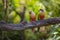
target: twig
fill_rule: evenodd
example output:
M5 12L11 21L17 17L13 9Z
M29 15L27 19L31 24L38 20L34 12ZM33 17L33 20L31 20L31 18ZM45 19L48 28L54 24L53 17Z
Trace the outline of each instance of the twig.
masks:
M4 21L7 22L7 0L2 0L4 8Z

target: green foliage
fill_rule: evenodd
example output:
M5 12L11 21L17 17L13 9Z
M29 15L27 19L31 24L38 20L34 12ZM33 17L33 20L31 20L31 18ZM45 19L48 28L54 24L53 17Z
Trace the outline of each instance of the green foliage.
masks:
M59 5L60 7L60 2L59 4L60 0L56 1L58 0L52 0L48 1L48 0L47 1L43 0L42 2L45 6L47 11L52 11L53 14L51 15L54 17L60 16L59 12L60 13L59 9L60 11Z
M3 4L2 5L2 0L0 0L0 20L2 20L4 15Z
M16 23L20 23L20 17L14 12L16 11L13 11L8 15L11 20L12 18L13 23L18 24Z
M28 11L26 11L25 16L25 20L29 22L30 19Z
M37 20L39 12L37 11L42 8L44 10L45 18L46 19L52 17L56 17L60 16L60 0L8 0L8 9L7 7L8 11L7 9L8 18L7 19L9 23L13 23L16 24L20 23L21 17L20 19L19 15L17 15L15 11L12 9L14 9L19 13L23 11L23 7L26 6L25 16L24 20L28 21L29 22L30 22L29 11L30 10L32 10L36 15L36 20ZM60 26L57 27L59 28L54 28L58 25L55 25L51 26L53 25L49 26L51 25L47 26L47 27L45 31L47 30L47 33L44 33L40 31L39 34L35 29L35 33L33 35L30 29L26 30L25 29L25 34L26 40L35 40L39 39L40 40L42 38L44 40L44 38L41 37L45 36L49 36L47 38L47 40L53 40L57 39L60 35ZM17 31L11 32L13 31L7 33L8 35L7 36L12 39L18 40L19 40L19 32ZM4 17L4 13L2 0L0 0L0 19L1 21ZM53 29L54 29L54 30L53 31ZM11 36L11 34L12 34L12 35ZM18 37L17 38L17 36L18 36ZM55 38L54 39L54 37L55 37ZM15 39L15 38L16 38L17 39Z

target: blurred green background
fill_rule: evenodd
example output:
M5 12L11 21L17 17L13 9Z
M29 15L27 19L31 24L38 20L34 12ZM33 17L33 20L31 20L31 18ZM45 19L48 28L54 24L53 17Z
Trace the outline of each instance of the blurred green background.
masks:
M14 12L13 7L18 13L19 11L19 13L23 11L23 7L26 6L25 16L24 20L28 21L29 23L30 19L28 11L29 13L29 10L32 10L36 15L36 20L37 20L39 12L37 11L42 8L43 9L45 13L44 12L45 16L45 20L46 19L54 17L60 17L60 0L6 0L8 1L7 5L8 3L7 12L7 22L10 23L16 24L20 23L21 19L19 16L20 15L17 15L15 11ZM35 32L34 34L32 34L31 29L28 29L24 31L25 36L25 40L38 40L36 39L45 40L60 40L60 24L55 24L57 25L51 25L47 26L46 31L45 29L46 33L41 32L43 31L39 32ZM11 31L6 33L7 37L8 40L19 40L19 32L17 31ZM0 0L0 19L1 21L4 17L4 13L3 4L2 0ZM47 39L44 38L45 36L46 38ZM36 28L35 29L36 31ZM54 30L53 31L53 29L54 29Z

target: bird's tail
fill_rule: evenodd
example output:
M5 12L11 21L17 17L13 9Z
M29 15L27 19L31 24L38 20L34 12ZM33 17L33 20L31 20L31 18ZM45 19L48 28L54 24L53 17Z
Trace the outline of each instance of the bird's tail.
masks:
M32 28L32 32L34 35L34 28Z
M40 28L39 26L37 29L38 33L40 29Z

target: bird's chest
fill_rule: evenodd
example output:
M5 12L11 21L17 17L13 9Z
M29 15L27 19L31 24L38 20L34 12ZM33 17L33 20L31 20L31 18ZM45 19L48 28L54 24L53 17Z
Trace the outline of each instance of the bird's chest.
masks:
M45 16L44 15L43 13L41 16L41 13L39 17L42 21L43 20Z
M30 21L35 21L36 17L35 15L31 14L30 17Z

